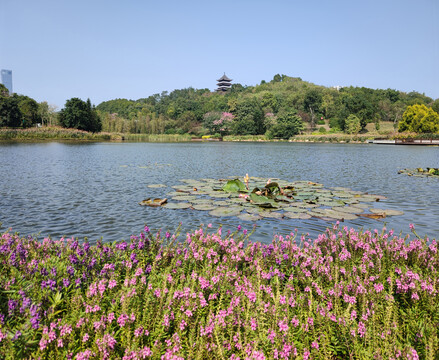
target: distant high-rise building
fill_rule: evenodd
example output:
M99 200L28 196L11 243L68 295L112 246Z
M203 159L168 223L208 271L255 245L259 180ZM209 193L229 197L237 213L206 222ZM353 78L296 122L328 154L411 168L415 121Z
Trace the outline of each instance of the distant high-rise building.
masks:
M12 90L12 70L6 70L2 69L1 72L1 81L4 86L8 89L10 95L13 92Z

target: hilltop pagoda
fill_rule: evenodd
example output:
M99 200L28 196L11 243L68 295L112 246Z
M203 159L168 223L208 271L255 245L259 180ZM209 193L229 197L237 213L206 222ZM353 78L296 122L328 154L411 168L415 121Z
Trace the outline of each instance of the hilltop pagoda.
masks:
M225 73L224 74L221 78L216 81L218 81L217 86L219 87L215 90L218 92L225 92L229 90L232 84L231 83L232 79L228 78Z

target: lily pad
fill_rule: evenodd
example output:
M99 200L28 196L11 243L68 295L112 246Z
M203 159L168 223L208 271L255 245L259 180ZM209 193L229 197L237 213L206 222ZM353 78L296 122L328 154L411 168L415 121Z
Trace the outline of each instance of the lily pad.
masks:
M212 192L214 193L210 193L207 195L213 198L229 198L229 194L218 192Z
M283 216L292 219L297 219L306 220L311 218L311 216L309 214L305 213L287 212L285 212Z
M161 184L151 184L146 186L149 188L162 188L167 187L167 185Z
M386 217L386 214L384 213L374 213L372 214L360 214L357 216L363 217L375 219L381 219Z
M250 201L254 204L264 208L277 208L280 206L276 204L274 200L270 199L267 197L258 195L254 193L251 193L249 197Z
M185 202L181 202L179 203L167 203L162 207L169 209L186 209L192 206L190 205L192 204Z
M214 202L210 199L205 198L207 199L202 198L204 199L197 199L190 201L192 204L211 204Z
M337 207L332 209L335 211L336 211L344 213L359 214L364 212L364 209L358 207L350 206L345 206L343 207Z
M324 215L330 218L338 220L354 220L358 218L355 214L348 213L334 210L328 208Z
M220 207L225 206L229 206L232 204L228 201L227 201L221 200L223 201L214 201L213 200L212 205Z
M172 199L176 201L192 201L197 199L197 197L196 196L186 195L180 195L178 196L174 196Z
M154 199L148 198L144 200L140 202L139 201L139 205L146 206L157 207L161 206L167 202L167 200L165 197L164 199L156 198Z
M233 207L219 207L209 212L210 215L215 216L237 216L241 213L242 209L241 207L241 209Z
M246 186L238 179L232 179L234 180L229 180L222 188L223 191L228 192L239 192L241 191L246 192L247 190Z
M257 221L262 219L262 217L256 214L246 213L242 213L237 216L240 220L247 221L253 221L251 222Z
M170 197L180 196L189 194L188 192L174 191L167 193L166 195Z
M390 209L384 209L372 208L371 207L370 212L377 214L383 214L383 213L387 216L392 216L403 215L404 213L403 211Z
M211 204L194 204L192 205L193 209L203 211L208 211L213 210L217 207Z
M283 213L278 212L274 211L263 211L259 213L260 216L266 218L273 218L280 219L284 217Z
M301 207L286 207L288 208L283 208L283 210L287 212L301 213L305 213L309 210L308 209Z

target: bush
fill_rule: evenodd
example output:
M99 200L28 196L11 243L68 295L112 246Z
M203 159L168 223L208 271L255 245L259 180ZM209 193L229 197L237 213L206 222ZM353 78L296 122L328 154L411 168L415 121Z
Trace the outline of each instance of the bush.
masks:
M326 133L327 131L325 127L319 127L319 128L318 132L321 133Z
M411 106L408 106L406 110L403 115L402 119L399 123L399 132L408 131L418 133L434 133L439 132L439 114L437 113L431 108L424 105L415 105Z
M344 131L348 134L357 134L361 129L361 121L356 115L350 114L352 115L349 115L345 122L345 127Z

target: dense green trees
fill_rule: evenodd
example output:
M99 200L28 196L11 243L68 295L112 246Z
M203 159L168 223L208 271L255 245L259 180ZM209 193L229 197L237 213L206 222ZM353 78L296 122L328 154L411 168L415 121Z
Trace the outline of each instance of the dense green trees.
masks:
M402 117L402 120L399 124L399 131L407 131L419 133L432 133L439 132L439 114L430 107L423 105L416 104L411 106L408 106Z
M42 121L39 113L39 104L33 99L26 96L14 94L10 95L6 88L0 83L0 127L24 127L22 128L30 127Z
M268 130L266 134L268 138L277 138L288 139L295 135L299 134L304 128L303 120L293 111L289 111L280 113L274 121Z
M102 125L101 120L96 111L94 107L92 107L89 99L85 102L78 98L72 98L66 102L64 109L61 110L59 114L59 120L62 126L68 128L75 128L81 130L95 132L101 131Z
M352 115L349 115L345 122L345 132L349 134L357 134L361 129L362 128L361 121L356 115L350 114Z
M213 126L213 121L219 121L222 113L230 113L235 117L227 124L229 133L238 135L251 134L263 134L270 131L269 135L282 137L286 136L279 122L283 118L283 114L295 114L302 123L302 126L295 126L294 129L314 129L321 118L328 120L332 128L351 132L351 128L346 129L346 121L351 114L360 120L360 131L365 131L366 124L384 121L392 121L397 125L408 105L419 104L430 105L435 104L431 98L417 92L405 93L393 89L375 90L362 87L346 87L339 89L318 86L300 79L277 74L268 82L263 81L257 86L244 86L240 84L233 84L231 90L225 94L212 92L207 89L198 90L190 88L156 94L136 101L123 99L107 101L97 106L103 122L103 129L148 132L189 132L196 135L213 134L219 131L218 126Z
M207 89L186 88L152 95L138 100L118 99L103 102L94 109L89 100L85 102L77 98L68 100L64 109L58 114L46 103L37 104L33 99L20 95L9 95L6 88L0 86L0 126L21 127L28 127L40 122L44 125L60 123L64 126L96 132L100 131L157 134L164 133L189 133L199 136L210 134L258 135L263 134L272 137L287 138L304 130L315 131L317 125L328 123L333 131L343 130L348 133L365 132L367 123L379 124L383 121L392 121L396 130L400 121L400 130L404 129L414 131L408 124L417 121L401 120L408 106L421 105L428 106L437 112L439 108L439 99L435 100L417 92L406 93L391 89L381 89L375 90L363 87L353 87L333 88L320 86L304 81L297 77L276 74L270 82L261 81L257 86L244 86L240 84L233 84L230 91L223 93L212 92ZM433 131L436 127L430 126L431 121L424 120L416 131Z

